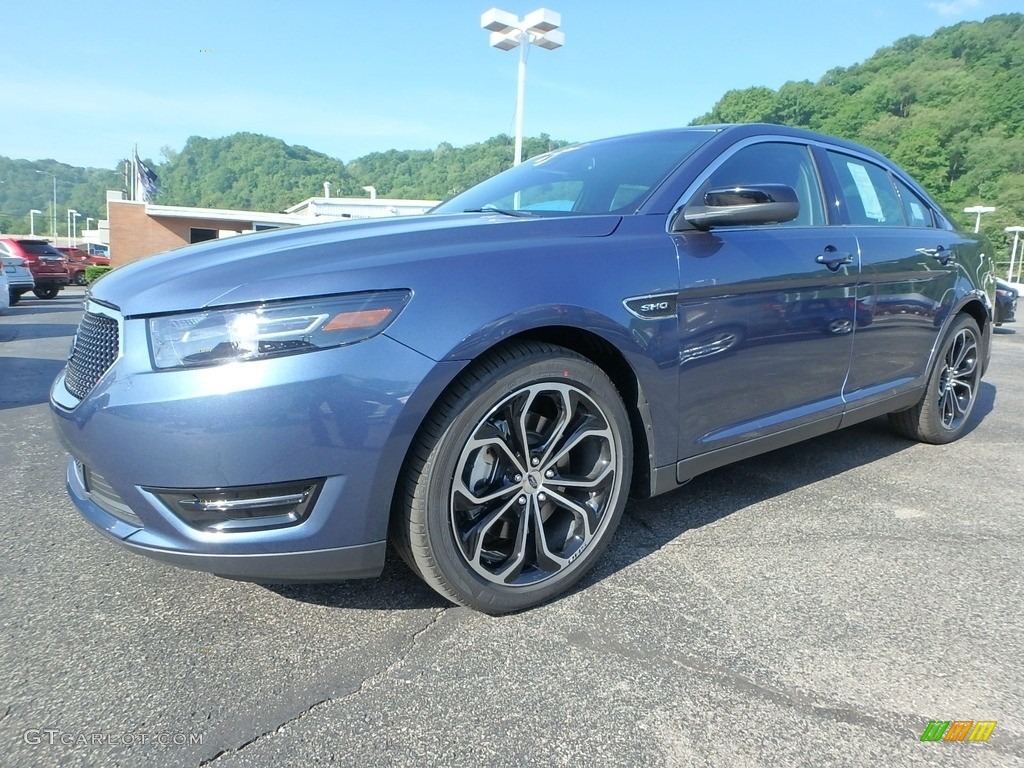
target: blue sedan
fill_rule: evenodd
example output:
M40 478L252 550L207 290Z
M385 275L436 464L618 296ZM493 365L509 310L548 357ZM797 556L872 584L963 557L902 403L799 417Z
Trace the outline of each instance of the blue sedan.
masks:
M829 137L773 125L686 127L562 147L494 177L421 216L309 226L196 245L119 268L92 286L68 363L50 391L57 431L70 454L67 491L85 518L117 543L149 557L231 578L275 582L373 577L381 571L389 541L416 573L448 600L490 613L520 610L554 598L580 579L608 546L628 498L664 493L715 467L887 413L895 430L912 439L946 444L966 432L989 355L994 289L990 248L979 236L963 232L907 174L873 151Z

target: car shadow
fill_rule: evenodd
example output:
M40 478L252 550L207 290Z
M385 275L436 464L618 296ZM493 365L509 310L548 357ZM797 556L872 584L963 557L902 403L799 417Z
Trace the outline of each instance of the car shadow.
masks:
M626 507L622 521L608 552L580 585L579 590L603 580L660 549L688 531L709 525L735 512L899 453L918 444L896 434L889 426L887 417L883 416L800 443L763 454L701 475L675 491L652 499L631 501ZM983 381L965 435L970 434L995 407L996 387Z
M3 316L12 318L16 316L48 314L70 312L83 313L83 307L82 296L70 297L64 301L59 298L51 300L39 300L33 301L22 299L19 303L7 310Z
M918 444L894 434L884 416L795 445L786 447L701 475L679 489L651 499L629 501L609 549L579 585L566 594L573 594L601 581L649 556L689 530L704 527L747 507L896 454ZM451 604L419 580L391 548L384 570L377 579L321 584L261 585L285 598L327 607L363 610L405 610L447 607ZM983 381L966 435L995 407L996 387Z
M384 569L377 579L366 579L332 583L308 584L262 584L263 587L285 598L318 606L356 610L415 610L450 607L451 604L414 575L397 554L390 547Z
M31 323L15 323L7 324L0 324L0 342L18 341L60 337L73 337L79 327L75 324Z
M49 386L66 364L64 360L0 356L0 381L4 382L0 390L0 410L36 405L49 402Z

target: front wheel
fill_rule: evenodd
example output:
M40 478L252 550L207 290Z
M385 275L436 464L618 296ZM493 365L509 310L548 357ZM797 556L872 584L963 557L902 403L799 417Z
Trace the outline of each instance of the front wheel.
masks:
M40 299L54 299L58 294L61 289L54 287L48 288L37 288L33 289L33 292L36 297Z
M545 602L568 589L590 569L608 544L625 505L632 467L632 441L627 413L616 388L600 368L568 349L537 343L519 343L495 351L470 366L429 415L411 450L396 497L393 540L406 561L431 587L450 600L493 615L520 610Z
M954 322L944 340L940 354L921 400L912 408L889 414L890 423L896 431L911 439L934 444L946 444L963 436L976 401L981 376L980 331L975 320L967 315L960 315Z

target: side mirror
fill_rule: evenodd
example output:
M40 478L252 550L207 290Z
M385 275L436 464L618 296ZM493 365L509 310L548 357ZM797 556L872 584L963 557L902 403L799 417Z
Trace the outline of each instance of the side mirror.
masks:
M714 227L743 225L748 226L789 221L799 216L799 203L795 190L787 185L775 184L759 184L713 189L704 194L703 205L692 203L676 211L671 221L671 231L680 231L693 228L701 230L708 230Z

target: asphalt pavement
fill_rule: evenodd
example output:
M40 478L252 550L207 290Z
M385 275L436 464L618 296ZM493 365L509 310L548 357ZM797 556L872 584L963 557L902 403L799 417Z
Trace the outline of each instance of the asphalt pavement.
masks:
M880 419L701 476L675 493L630 505L608 554L577 590L547 606L497 619L447 605L393 557L380 579L340 584L267 588L173 568L121 551L80 520L64 491L65 456L54 435L46 403L49 384L60 369L81 312L82 290L72 288L50 302L28 297L0 317L0 765L5 766L410 766L778 766L1024 765L1024 521L1024 325L999 332L970 433L949 447L924 446L897 438ZM921 742L921 735L932 721L997 721L986 742Z

